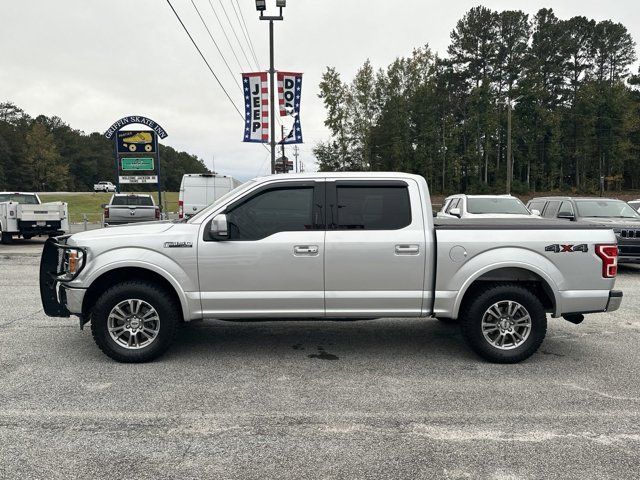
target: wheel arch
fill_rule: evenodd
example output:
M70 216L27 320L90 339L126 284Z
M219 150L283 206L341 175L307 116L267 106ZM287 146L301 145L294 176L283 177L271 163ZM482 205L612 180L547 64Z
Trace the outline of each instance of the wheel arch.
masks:
M100 274L97 278L93 280L83 298L82 309L83 316L87 317L101 294L106 290L112 286L122 282L135 279L149 282L158 285L166 291L180 308L182 312L183 320L188 320L189 316L188 303L183 293L173 278L168 275L165 276L158 272L147 268L136 266L121 266L109 270Z
M552 279L543 271L533 265L525 264L505 264L488 266L467 279L456 298L453 311L453 318L457 318L463 304L474 296L476 292L490 284L503 283L515 283L529 286L541 301L546 311L552 312L556 317L561 301L559 291Z

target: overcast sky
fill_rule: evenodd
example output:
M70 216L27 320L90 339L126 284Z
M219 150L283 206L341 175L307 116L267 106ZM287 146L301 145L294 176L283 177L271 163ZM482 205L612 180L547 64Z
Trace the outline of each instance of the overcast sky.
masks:
M164 143L200 156L210 168L213 155L217 171L244 179L269 172L268 151L259 145L242 143L243 122L207 69L171 11L166 0L3 0L0 30L0 101L12 101L32 115L58 115L73 127L88 132L106 130L112 122L126 115L145 115L157 121L170 134ZM319 79L326 66L335 66L347 81L368 57L376 68L388 65L395 57L409 54L414 47L426 44L444 55L454 23L470 8L481 3L475 1L387 0L288 0L284 21L276 23L276 69L304 72L301 118L305 143L300 146L301 159L310 171L313 167L312 147L327 136L322 103L317 97ZM249 68L223 13L220 1L225 7L239 37L243 38L231 4L236 0L194 0L236 77L230 75L189 0L171 0L240 110L244 99L235 81L241 72L210 6L209 1L222 21L245 71L256 71L255 65ZM608 19L625 24L636 41L640 38L640 2L636 0L568 0L528 1L504 0L481 2L492 10L520 9L532 15L541 7L552 7L561 19L580 14L597 20ZM253 0L238 0L262 69L268 69L268 23L259 21Z

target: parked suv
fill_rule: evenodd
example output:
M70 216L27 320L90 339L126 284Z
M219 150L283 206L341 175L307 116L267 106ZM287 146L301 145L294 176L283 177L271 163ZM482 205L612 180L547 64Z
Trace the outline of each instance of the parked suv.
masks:
M531 212L527 208L519 199L510 195L476 195L456 194L446 198L441 210L436 216L443 218L538 218L539 212Z
M632 207L622 200L591 197L576 198L572 197L538 197L528 202L528 208L540 210L543 218L556 218L576 222L608 225L613 229L618 241L619 253L619 263L640 263L640 214Z

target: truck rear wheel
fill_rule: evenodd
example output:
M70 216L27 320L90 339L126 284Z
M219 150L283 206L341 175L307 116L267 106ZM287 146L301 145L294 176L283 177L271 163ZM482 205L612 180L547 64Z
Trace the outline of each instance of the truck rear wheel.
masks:
M461 313L460 324L463 337L472 350L488 361L499 363L517 363L533 355L542 343L546 334L547 322L546 316L542 303L531 291L516 284L502 284L491 286L479 292L465 305Z
M91 328L94 340L100 349L111 358L120 362L131 363L138 363L150 361L162 355L169 347L173 339L177 323L180 319L180 311L165 291L151 283L140 281L129 281L112 286L100 296L91 312Z

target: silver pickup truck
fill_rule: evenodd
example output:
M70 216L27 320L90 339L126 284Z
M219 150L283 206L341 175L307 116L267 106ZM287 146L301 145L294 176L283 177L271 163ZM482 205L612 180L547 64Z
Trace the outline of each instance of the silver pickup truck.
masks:
M547 313L580 324L585 313L615 311L622 301L622 292L613 290L617 268L616 237L610 228L540 220L434 220L427 183L421 176L398 173L319 173L278 175L248 181L187 221L147 223L90 231L49 240L44 247L40 271L41 293L45 314L60 317L78 315L81 325L90 321L94 340L106 355L123 362L151 361L169 348L177 323L197 319L256 319L422 317L459 322L464 339L475 352L492 362L513 363L530 357L542 343L547 329Z
M109 204L104 205L103 218L103 226L106 227L110 226L141 222L149 222L160 218L160 209L155 204L152 196L148 194L114 194L111 198Z

